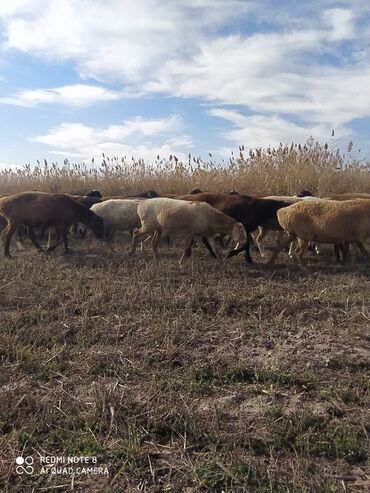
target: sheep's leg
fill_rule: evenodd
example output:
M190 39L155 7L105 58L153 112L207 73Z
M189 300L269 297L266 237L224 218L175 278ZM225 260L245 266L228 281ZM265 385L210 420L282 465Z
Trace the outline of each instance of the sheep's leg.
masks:
M334 246L334 252L335 258L337 263L345 263L347 259L348 253L348 245L345 243L335 243Z
M211 246L214 252L216 259L220 260L219 261L220 267L222 267L223 263L223 257L220 249L218 245L217 245L214 237L209 237L208 239Z
M356 242L356 244L361 253L365 256L363 257L369 258L369 254L365 247L364 246L362 242Z
M171 246L171 237L168 235L167 234L165 238L167 246L169 249Z
M288 254L290 258L293 258L293 253L294 253L297 246L295 241L291 241L289 248L289 250Z
M152 239L152 246L154 258L157 263L158 263L158 244L162 234L162 231L159 230L155 232Z
M87 229L85 225L80 225L79 232L80 237L81 239L85 238L87 231Z
M339 244L335 243L334 246L334 254L335 260L337 263L341 263L342 259L341 258L340 252L340 248Z
M143 240L140 242L140 251L143 252L143 244L147 242L147 241L151 239L151 235L147 235L147 237Z
M272 265L281 251L290 244L296 240L295 234L289 233L287 236L283 235L280 238L277 245L274 249L273 253L270 259L267 263L268 265Z
M10 223L9 222L7 226L4 230L2 234L2 238L5 238L4 253L5 257L11 257L9 249L10 247L10 242L12 237L16 231L17 230L17 226Z
M55 244L48 247L46 251L48 253L55 250L61 243L63 243L64 240L62 239L60 240L58 240Z
M216 256L207 238L206 237L202 237L202 241L205 246L213 258L216 258ZM189 258L191 257L192 251L192 247L194 243L194 240L192 240L192 241L186 252L186 257Z
M255 238L255 242L258 250L261 256L261 258L265 259L264 251L263 253L261 242L262 240L266 235L268 231L267 229L262 227L263 226L259 226L257 235Z
M64 245L65 251L67 253L69 252L68 243L68 236L66 228L65 230L63 230L62 234L61 234Z
M113 242L115 231L108 227L106 227L105 234L105 239L111 251L114 252Z
M56 227L56 240L55 244L50 246L50 238L51 238L50 234L51 234L49 229L49 235L48 246L46 251L49 252L53 251L62 243L64 243L64 245L67 252L68 250L67 240L65 228L60 230Z
M31 227L29 227L29 237L31 241L38 251L43 251L42 247L40 245L36 239L35 232L33 228Z
M151 242L152 248L153 246L156 241L158 234L158 233L159 232L155 231L151 239Z
M250 254L251 235L251 233L249 232L247 232L247 241L244 247L245 249L245 262L249 264L253 264L253 261Z
M23 239L22 232L23 226L19 228L18 229L17 235L18 239L18 242L21 244L23 244Z
M351 258L351 267L354 268L356 263L357 255L357 251L353 242L349 249L350 254ZM357 245L357 242L356 243Z
M217 258L217 256L213 247L213 245L215 245L214 241L212 246L211 241L210 243L209 238L203 237L202 239L203 243L206 247L210 254L213 258Z
M22 236L20 230L20 228L18 228L16 244L19 251L23 251L24 249Z
M247 232L247 240L245 244L241 247L233 249L235 250L230 250L226 256L226 258L229 258L234 256L237 255L243 251L245 251L245 259L246 263L253 264L253 261L250 255L251 236L250 232Z
M52 230L49 226L48 231L48 238L47 247L46 251L48 252L51 244L52 242ZM60 239L60 234L56 227L54 233L56 242L58 242L55 247L52 248L53 251L62 241ZM42 230L44 231L46 230ZM44 236L44 232L43 233Z
M16 244L19 251L24 251L24 249L23 244L19 241L17 239Z
M192 241L187 249L186 254L185 253L186 257L186 258L190 258L192 254L192 248L194 241L193 243L193 239ZM203 237L203 243L205 239Z
M47 231L48 229L50 234L50 230L49 226L46 225L42 227L40 231L40 240L43 240L45 236L46 231Z
M306 262L304 258L304 254L308 248L309 242L303 240L299 238L298 240L298 244L297 248L295 252L297 258L301 266L305 266Z
M191 238L188 238L185 240L184 249L180 259L179 262L180 268L181 266L182 268L184 259L187 257L187 253L188 251L191 247L193 240L192 236Z
M133 237L130 252L128 253L132 254L135 253L139 239L140 236L144 236L143 235L148 233L148 231L142 227L141 228L134 231L133 233Z
M49 249L51 245L52 233L50 228L49 227L48 235L48 239L47 244L46 251L49 251Z
M246 244L241 247L230 250L226 256L226 258L229 258L235 256L244 251L246 251Z

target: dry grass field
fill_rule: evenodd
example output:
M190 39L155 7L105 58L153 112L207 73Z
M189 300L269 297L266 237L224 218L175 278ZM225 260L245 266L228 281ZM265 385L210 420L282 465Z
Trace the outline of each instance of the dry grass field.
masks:
M331 248L326 248L322 257L311 257L307 269L299 268L284 252L274 268L265 266L254 251L255 265L245 266L242 256L229 259L222 270L200 245L182 270L178 265L180 248L161 246L160 264L153 263L148 244L134 256L125 255L129 237L117 236L115 253L90 236L86 240L72 239L72 254L40 254L30 246L20 253L13 244L14 259L0 259L0 491L6 493L57 492L147 492L308 493L365 492L370 490L369 445L370 423L370 265L363 260L354 268L335 265ZM354 163L345 167L343 160L312 144L312 148L263 151L258 167L252 160L238 160L226 171L212 167L191 175L177 164L158 178L138 163L136 180L120 171L110 179L93 172L84 176L77 166L68 183L66 169L45 174L45 167L37 173L33 170L1 176L0 193L28 189L76 191L96 188L112 194L124 189L128 193L152 188L161 192L185 192L195 186L205 189L240 189L262 193L292 193L303 187L321 193L348 191L370 191L369 167ZM97 456L99 466L109 469L109 475L40 474L36 463L34 474L16 474L15 458L20 456ZM284 171L266 156L281 157L278 152L294 154L302 161L288 162ZM308 157L315 151L323 163L314 167Z

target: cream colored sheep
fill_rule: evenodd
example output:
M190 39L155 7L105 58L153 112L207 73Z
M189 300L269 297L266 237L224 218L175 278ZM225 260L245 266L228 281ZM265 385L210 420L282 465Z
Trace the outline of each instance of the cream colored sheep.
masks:
M259 226L258 232L254 237L255 242L260 254L262 258L266 258L264 252L262 248L262 241L269 231L274 231L277 233L277 239L281 238L280 237L280 233L282 232L280 228L272 227L263 227ZM275 200L282 201L293 204L305 200L322 200L317 197L309 196L300 197L294 196L268 196L262 198L267 199L271 199ZM289 256L292 257L293 248L295 244L292 242L290 246L289 252ZM319 254L317 245L315 245L315 252Z
M134 241L133 250L135 250L138 239L141 235L149 233L154 234L152 243L155 260L158 258L157 249L158 242L162 232L173 236L180 236L186 239L183 253L180 260L180 267L195 236L201 236L207 238L213 249L217 258L222 261L222 256L215 244L214 237L217 233L229 234L236 243L246 243L247 238L244 226L233 219L204 202L188 202L181 200L166 198L153 198L140 203L137 211L141 221L141 229L134 232Z
M334 194L327 198L330 200L345 201L359 199L359 198L364 199L370 199L370 194L364 193L348 192L350 193Z
M116 231L128 231L132 234L134 230L140 227L140 220L137 212L138 204L142 201L131 199L110 199L103 202L95 204L91 207L92 211L104 220L105 230L105 236L111 248L112 248L112 241Z
M298 239L298 247L295 253L300 263L304 264L303 256L309 242L337 244L363 242L370 237L370 200L359 199L344 201L318 200L299 202L278 211L277 215L280 226L289 234L279 244L271 258L269 263L273 263L280 251L290 242ZM353 255L353 263L355 259Z

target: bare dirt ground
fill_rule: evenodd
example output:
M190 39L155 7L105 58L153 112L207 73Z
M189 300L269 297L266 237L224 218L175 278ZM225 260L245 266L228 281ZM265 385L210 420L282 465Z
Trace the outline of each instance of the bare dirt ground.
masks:
M298 268L284 253L274 269L261 265L245 266L243 257L231 258L224 270L199 247L184 269L178 269L179 248L161 247L162 260L155 266L148 247L133 257L124 256L121 240L116 243L117 253L110 253L103 243L88 239L73 242L73 254L39 254L30 247L19 253L13 245L14 260L0 259L0 422L1 438L0 461L0 491L5 492L249 492L253 493L360 492L370 491L369 447L370 419L369 379L370 371L370 266L362 262L354 269L334 265L330 249L326 258L312 259L307 269ZM98 465L109 469L109 475L39 474L38 456L98 456ZM35 474L16 474L16 456L32 456L35 461Z

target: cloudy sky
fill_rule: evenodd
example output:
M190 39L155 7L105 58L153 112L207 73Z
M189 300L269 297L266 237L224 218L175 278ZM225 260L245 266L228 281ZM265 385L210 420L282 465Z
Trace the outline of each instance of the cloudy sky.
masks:
M165 158L171 153L183 156L188 154L226 156L240 145L253 147L305 141L311 136L323 142L329 140L333 128L339 145L352 140L367 156L370 152L370 3L366 0L313 0L309 2L285 0L0 0L0 163L9 165L32 163L41 158L61 162L66 158L74 162L88 161L104 152L111 156L140 156L151 161L158 153Z

